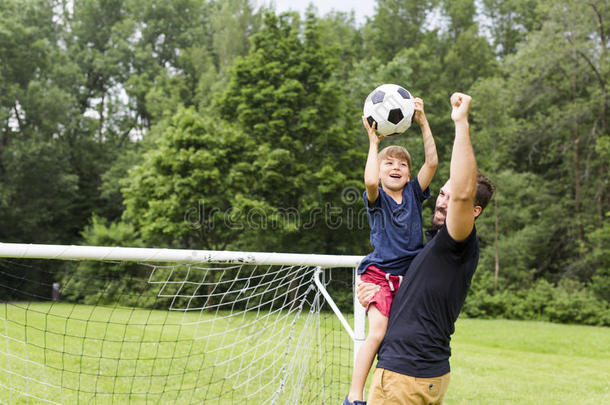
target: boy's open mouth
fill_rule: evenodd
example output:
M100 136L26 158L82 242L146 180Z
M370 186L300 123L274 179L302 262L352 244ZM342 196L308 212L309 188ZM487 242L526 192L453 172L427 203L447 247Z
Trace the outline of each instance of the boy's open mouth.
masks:
M400 174L390 174L390 177L394 178L398 178L398 179L402 177Z

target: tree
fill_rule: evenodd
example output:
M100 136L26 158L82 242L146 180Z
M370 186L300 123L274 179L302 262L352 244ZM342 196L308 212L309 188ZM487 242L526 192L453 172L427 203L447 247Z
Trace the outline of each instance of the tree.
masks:
M36 243L69 243L81 224L74 221L75 204L78 199L78 177L66 167L66 152L61 146L49 141L34 139L14 139L9 148L3 149L1 157L5 172L0 183L1 198L0 203L0 239L6 241Z
M585 260L585 265L590 266L591 272L591 288L598 297L610 303L610 225L607 221L603 226L595 230L587 235L589 244L591 249ZM606 213L606 218L610 217L610 213Z
M518 49L519 43L525 40L528 33L539 28L542 17L536 11L536 6L539 0L483 0L482 4L483 6L482 14L487 22L484 26L490 33L493 40L494 49L497 55L502 56L506 56L515 53Z
M474 111L475 133L481 133L483 153L489 159L482 160L480 167L499 175L505 167L516 171L515 178L534 175L541 188L551 194L553 203L536 209L544 211L545 218L531 219L547 225L541 231L546 236L529 246L532 250L544 252L537 262L535 277L542 277L554 282L566 277L589 281L594 270L585 259L593 247L586 238L587 231L600 228L602 214L609 209L606 176L599 171L607 171L607 157L603 154L607 115L606 107L607 58L605 30L603 26L608 11L606 6L593 2L584 7L572 1L541 2L535 13L546 18L541 20L540 29L529 33L529 40L521 44L516 54L506 58L502 65L502 75L478 83L475 89L476 96L485 107ZM497 246L500 278L506 261L501 252L503 241L518 235L519 229L506 222L499 205L497 212L499 234ZM506 197L500 188L497 200L498 204ZM528 210L527 204L515 202L515 206ZM520 271L526 271L526 265L522 262ZM537 189L533 203L540 193Z
M246 54L249 48L249 36L257 30L260 23L259 14L255 12L250 0L200 0L160 1L156 0L134 1L128 2L139 36L133 43L134 53L130 68L131 73L126 85L126 91L134 100L139 119L148 128L161 119L171 116L180 106L207 105L211 99L209 94L222 85L225 73L235 57Z
M252 38L253 46L248 56L236 62L227 91L215 102L223 119L237 121L255 145L253 166L261 173L258 181L251 186L250 193L257 202L263 204L268 210L263 214L273 219L274 232L252 233L246 245L267 249L286 249L304 251L334 252L348 249L352 234L345 222L336 229L330 218L338 221L347 208L341 200L341 192L348 186L361 187L361 165L364 161L363 148L352 147L357 139L352 129L358 120L343 113L345 106L339 99L341 91L332 74L336 61L329 49L320 42L320 30L317 19L312 15L308 15L302 35L294 16L287 14L277 17L272 14L266 14L262 31ZM290 218L290 212L299 213L296 222ZM299 228L306 225L310 228L306 231Z
M412 0L377 0L376 12L372 19L368 21L364 29L366 56L378 58L383 63L392 59L401 49L414 47L423 39L426 20L433 11L439 0L426 0L422 1Z
M125 1L125 7L130 24L138 34L129 37L129 51L124 62L130 73L122 84L129 99L128 111L135 126L128 142L123 142L110 166L101 177L100 198L104 203L94 211L112 221L119 219L123 209L120 179L127 177L128 170L141 162L142 155L155 146L155 139L159 137L173 115L182 107L197 106L207 110L214 93L222 90L227 67L236 56L247 53L249 45L248 37L259 26L259 18L248 0L215 1L199 0L183 0L179 1Z
M69 161L72 152L62 138L64 128L70 125L73 99L61 80L66 70L59 66L62 60L58 42L61 31L53 21L52 1L38 1L25 3L9 0L0 4L1 29L0 35L0 116L3 120L0 136L0 189L2 193L0 200L0 236L3 240L54 243L70 241L82 225L70 210L76 208L78 197L79 179Z
M123 191L126 208L124 220L134 225L141 234L143 240L150 245L186 248L212 249L225 250L239 235L243 226L236 219L232 207L239 205L235 202L244 196L239 191L246 190L254 181L249 158L253 147L248 139L237 129L222 121L209 118L198 113L192 108L180 110L165 127L154 149L147 152L142 162L131 171Z
M517 156L527 157L522 163L523 169L538 172L554 184L553 190L563 203L565 216L557 221L557 231L567 237L565 254L582 259L584 254L578 250L585 245L585 230L590 223L599 228L602 216L609 206L606 175L608 162L600 158L596 146L606 131L608 97L605 90L608 77L607 62L607 36L603 23L609 15L608 6L593 2L584 7L574 2L565 1L560 4L541 4L541 11L549 16L540 30L531 36L531 40L509 62L510 79L508 86L514 87L518 82L520 90L514 97L515 103L525 106L518 114L521 130L514 138L514 150ZM574 275L586 269L579 268L577 260L572 262L561 271Z
M63 287L64 294L63 298L73 302L81 302L88 305L106 305L119 303L120 305L136 307L155 306L159 307L161 303L157 300L156 291L148 286L143 280L148 278L150 270L140 264L132 262L114 263L109 263L101 261L79 261L67 265L60 280ZM92 246L109 246L142 247L142 243L133 227L125 223L109 223L102 218L93 215L91 224L85 227L82 234L85 245Z
M493 180L496 187L496 193L493 198L493 205L487 206L485 214L477 222L477 232L480 236L482 251L478 273L494 272L494 287L503 290L523 290L529 288L535 279L546 277L551 282L558 281L547 271L553 264L549 256L548 243L555 238L552 221L561 207L550 195L548 183L539 176L529 173L521 173L505 168L493 172ZM497 232L497 242L492 235Z
M333 69L336 80L343 84L347 80L352 69L355 64L369 58L364 49L362 30L357 28L353 13L331 12L319 20L320 34L320 42L334 48L334 52L337 56L336 64L336 69Z

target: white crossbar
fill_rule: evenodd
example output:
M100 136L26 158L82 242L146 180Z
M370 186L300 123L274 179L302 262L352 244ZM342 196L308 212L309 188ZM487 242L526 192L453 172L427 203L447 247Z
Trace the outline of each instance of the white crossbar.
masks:
M357 267L364 256L304 254L259 252L219 251L176 249L163 249L112 247L61 245L0 243L0 257L39 259L84 260L105 260L149 262L219 263L247 263L267 265L297 265L318 266L325 268L347 267L352 268Z

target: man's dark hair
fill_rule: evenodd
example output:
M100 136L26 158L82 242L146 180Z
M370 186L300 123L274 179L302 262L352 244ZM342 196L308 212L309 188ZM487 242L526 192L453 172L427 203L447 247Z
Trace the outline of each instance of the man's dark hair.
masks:
M474 204L475 206L479 206L483 209L487 206L493 195L495 191L495 188L490 180L485 176L478 171L476 180L477 182L477 187Z

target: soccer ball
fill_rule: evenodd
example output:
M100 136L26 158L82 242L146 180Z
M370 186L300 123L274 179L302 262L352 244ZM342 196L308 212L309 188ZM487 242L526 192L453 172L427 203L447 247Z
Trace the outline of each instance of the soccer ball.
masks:
M411 124L414 111L414 105L412 96L407 90L400 86L395 84L382 84L371 92L367 97L365 101L363 111L366 118L371 126L376 122L377 124L376 129L378 134L384 136L389 136L399 134L407 130Z

